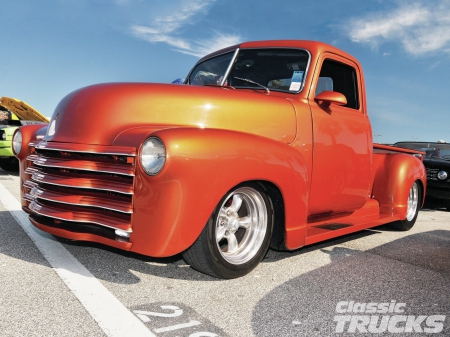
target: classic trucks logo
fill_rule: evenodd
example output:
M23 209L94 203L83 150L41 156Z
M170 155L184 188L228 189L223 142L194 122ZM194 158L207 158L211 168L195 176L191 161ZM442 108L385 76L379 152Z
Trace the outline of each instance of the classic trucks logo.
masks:
M335 333L370 333L372 334L388 332L393 333L440 333L443 329L446 315L405 315L406 303L402 303L391 300L390 302L376 303L377 302L362 303L351 301L341 301L337 303L336 310L338 315L334 316L334 321L337 322Z

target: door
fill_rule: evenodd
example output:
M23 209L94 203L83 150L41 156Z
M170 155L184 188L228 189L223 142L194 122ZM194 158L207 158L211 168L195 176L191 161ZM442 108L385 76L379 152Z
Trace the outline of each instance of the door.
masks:
M316 215L345 212L351 212L363 206L368 198L371 178L371 166L372 150L371 127L365 109L362 90L363 90L361 73L357 65L350 61L332 54L325 53L319 61L320 71L316 73L314 83L310 96L314 97L321 92L327 90L340 92L347 98L346 106L331 105L327 108L322 107L315 100L309 99L313 122L313 137L314 141L312 178L309 205L309 216Z

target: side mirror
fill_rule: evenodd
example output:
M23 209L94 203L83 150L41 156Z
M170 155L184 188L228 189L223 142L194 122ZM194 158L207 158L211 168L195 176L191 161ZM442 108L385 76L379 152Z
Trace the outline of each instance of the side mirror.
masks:
M346 97L341 93L333 91L322 91L321 93L317 95L314 99L321 107L328 108L331 104L342 105L346 105L347 103Z

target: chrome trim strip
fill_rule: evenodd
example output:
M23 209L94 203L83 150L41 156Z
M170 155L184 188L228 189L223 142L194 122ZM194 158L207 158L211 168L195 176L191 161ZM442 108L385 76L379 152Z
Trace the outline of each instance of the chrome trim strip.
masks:
M126 211L115 208L110 207L102 206L98 204L93 204L91 205L80 203L57 200L42 195L45 191L36 186L27 194L25 194L23 198L28 201L35 201L36 199L40 199L49 201L60 204L72 205L82 207L93 208L93 209L97 208L114 211L119 213L126 214L133 214L132 208L130 211ZM68 195L54 192L50 192L55 194ZM92 197L90 198L96 198Z
M134 177L134 173L130 173L118 172L117 170L109 169L111 170L103 169L93 169L78 167L67 165L55 163L46 165L45 162L47 158L41 156L37 158L32 162L37 166L42 167L59 168L75 170L91 172L95 172L106 173L121 175L125 176ZM92 163L101 165L106 166L105 164L93 161ZM64 159L56 159L53 161L59 161L64 162ZM84 160L74 160L73 161L81 162ZM113 164L109 166L119 165L121 164ZM129 168L124 165L123 168ZM49 160L53 160L53 158L49 158Z
M26 194L21 198L29 202L31 202L35 201L35 198L34 197L27 193L28 194Z
M79 153L87 153L105 155L117 155L122 156L137 157L137 153L123 152L109 152L89 150L80 150L74 149L60 148L46 147L45 145L50 143L44 140L36 144L37 143L29 143L30 146L34 146L35 148L43 150L56 151L68 152ZM105 148L109 147L113 147L115 146L102 145L98 147L102 147ZM136 152L135 148L133 152ZM72 144L74 143L69 143Z
M229 73L230 73L233 65L234 64L240 49L239 46L235 51L235 52L230 62L226 71L220 84L222 86L223 86L225 82L228 77Z
M86 186L70 185L39 180L40 179L36 176L39 175L43 178L46 176L40 172L36 172L34 173L33 173L31 178L35 183L39 184L39 183L65 187L79 189L83 189L96 190L113 192L121 194L129 195L133 195L134 193L133 191L129 192L125 192L118 190L109 188L109 189L105 188L93 187Z
M25 187L31 189L38 185L37 183L29 180L28 180L24 182L23 185Z
M31 166L27 168L24 172L24 173L32 175L32 174L37 172L40 170L36 169L38 168L32 167Z
M72 220L74 219L69 220L61 217L54 216L50 216L39 211L42 206L40 205L35 201L34 201L27 207L35 213L45 217L69 222L88 223L96 224L100 226L112 229L120 229L129 233L132 233L132 229L124 229L117 227L113 227L113 226L98 222L99 221L92 221L88 222L79 220ZM34 209L38 207L38 210ZM72 212L70 213L74 213L76 212Z
M37 154L29 154L31 155L27 156L26 160L31 161L35 162L33 161L35 160L39 157L38 156Z

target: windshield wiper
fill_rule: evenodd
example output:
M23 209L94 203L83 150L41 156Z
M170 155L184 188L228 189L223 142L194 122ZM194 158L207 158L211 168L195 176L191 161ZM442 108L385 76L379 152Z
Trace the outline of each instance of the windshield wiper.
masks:
M248 79L237 77L233 77L236 79L246 82L257 85L258 86L266 90L267 93L270 93L270 90L266 87L258 83Z

